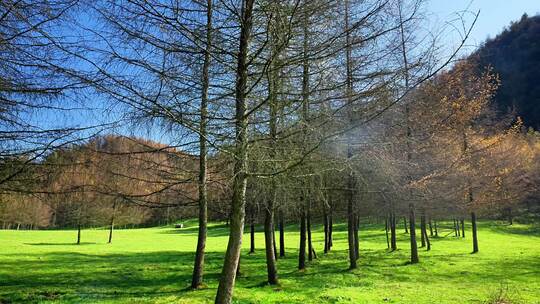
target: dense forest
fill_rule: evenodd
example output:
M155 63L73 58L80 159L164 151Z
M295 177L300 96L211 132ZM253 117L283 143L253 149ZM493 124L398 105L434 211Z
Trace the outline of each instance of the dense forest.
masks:
M531 16L523 15L520 20L512 23L501 33L495 37L487 40L471 57L478 60L479 69L491 68L499 76L500 86L494 97L494 101L500 113L513 113L523 119L525 125L536 129L540 129L540 88L537 83L540 78L540 16Z

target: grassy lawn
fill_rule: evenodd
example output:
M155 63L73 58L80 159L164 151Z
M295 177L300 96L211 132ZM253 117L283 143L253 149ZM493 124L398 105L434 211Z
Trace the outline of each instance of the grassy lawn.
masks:
M432 249L429 253L420 247L420 264L408 266L408 238L400 228L398 232L398 252L387 252L383 226L362 225L360 235L361 251L358 270L348 271L346 232L343 225L336 225L333 251L325 256L322 252L323 235L321 226L315 228L314 245L318 251L319 259L311 263L305 272L297 271L297 247L299 238L296 227L286 227L291 231L286 233L287 258L278 261L281 286L273 287L265 285L265 267L262 232L257 232L257 252L253 255L247 255L249 236L245 235L241 267L242 276L237 279L234 300L239 303L497 303L494 298L505 298L507 303L540 303L540 232L531 226L517 225L510 226L481 221L479 228L480 253L471 256L470 229L465 239L453 238L449 226L440 230L440 238L432 240ZM197 229L192 223L182 230L168 227L128 230L116 230L112 244L107 244L108 230L84 230L82 236L83 245L75 245L76 231L0 231L0 303L38 303L42 302L63 303L205 303L213 301L228 235L227 227L217 224L211 227L208 240L205 279L208 288L192 291L187 289L190 283Z

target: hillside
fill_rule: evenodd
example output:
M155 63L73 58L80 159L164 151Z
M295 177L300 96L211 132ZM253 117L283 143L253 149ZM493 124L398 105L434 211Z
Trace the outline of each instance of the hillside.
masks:
M477 59L480 70L490 67L498 74L501 84L494 101L499 111L503 113L513 111L524 120L525 125L535 128L540 130L540 15L530 17L524 14L519 21L513 23L501 33L492 39L488 39L471 57Z
M159 143L139 138L108 135L94 138L87 142L56 150L45 158L43 162L35 164L34 173L38 181L32 190L35 194L15 193L3 196L3 203L0 207L0 219L6 227L72 227L78 224L95 226L107 225L110 221L110 214L116 213L118 224L153 224L166 222L194 212L190 209L175 207L190 205L197 200L197 188L195 179L198 162L196 157Z

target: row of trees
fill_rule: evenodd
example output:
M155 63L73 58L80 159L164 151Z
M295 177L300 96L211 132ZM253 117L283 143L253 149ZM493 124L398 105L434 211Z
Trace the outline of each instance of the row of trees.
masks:
M284 256L285 222L300 223L299 270L318 254L311 241L311 226L321 217L325 228L325 253L332 248L332 222L345 220L348 228L349 268L356 269L359 256L359 218L370 214L388 218L391 248L396 249L396 228L401 218L408 223L412 264L418 262L416 217L420 214L420 239L430 245L427 230L433 219L472 217L474 250L478 250L476 211L507 207L525 199L535 181L539 145L536 133L525 134L518 119L496 117L489 102L499 83L490 70L478 70L471 60L454 63L452 69L446 69L459 53L460 44L449 58L440 58L437 33L426 33L421 0L381 0L359 1L301 0L109 1L42 2L43 10L34 11L30 2L7 2L3 7L4 16L18 16L11 22L29 27L19 35L29 38L39 37L33 59L41 62L22 68L43 83L64 84L46 104L49 111L54 100L70 105L77 99L92 100L113 114L89 128L57 128L55 133L32 132L32 138L46 133L54 144L42 147L19 137L2 142L2 200L35 204L34 200L43 200L67 209L66 224L80 226L88 219L106 219L112 230L119 214L130 214L129 222L143 221L152 209L197 208L199 227L191 288L203 287L205 247L209 209L215 217L228 219L230 234L215 303L231 303L239 261L245 222L264 222L266 260L269 284L279 284L277 256ZM162 145L129 138L93 137L94 132L121 124L145 125L166 133L169 143ZM15 106L24 106L33 98L29 91L13 92ZM7 133L23 134L18 123L10 123ZM21 47L11 51L12 56L29 51ZM279 229L279 243L274 236L276 223ZM13 117L25 117L12 108ZM31 70L37 66L47 77ZM463 44L470 28L463 31ZM71 144L92 137L84 144ZM14 14L18 9L30 15ZM58 57L45 56L47 50ZM58 110L75 110L64 106Z

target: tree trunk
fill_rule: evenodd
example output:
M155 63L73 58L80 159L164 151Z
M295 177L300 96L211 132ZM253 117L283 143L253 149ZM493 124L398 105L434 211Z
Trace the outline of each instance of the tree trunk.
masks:
M389 217L386 217L385 220L385 232L386 236L387 248L388 249L390 248L389 233Z
M409 204L409 220L410 236L411 260L411 264L419 263L417 243L416 241L415 216L414 205L411 201ZM405 73L405 89L409 91L409 71L407 54L405 38L404 27L404 23L402 17L401 7L399 4L399 11L401 44L403 61ZM409 121L409 106L405 103L405 114L406 136L406 158L407 162L410 162L412 158L411 153L411 142L412 132L411 127ZM408 182L412 181L411 173L408 169L407 178ZM413 198L413 194L411 190L408 196L410 200Z
M453 219L454 227L454 231L455 237L459 237L459 229L458 224L455 218Z
M461 235L464 239L465 235L465 225L464 218L462 218L460 219L461 227Z
M324 252L325 254L328 253L329 247L329 242L328 244L329 238L329 236L328 217L325 206L324 208L323 206L323 215L324 233Z
M113 208L110 225L109 234L108 242L109 244L112 243L112 239L114 227L114 223L116 210L116 199L113 204Z
M417 263L419 262L418 251L417 245L416 238L415 219L414 206L411 202L411 204L409 204L409 226L410 234L411 256L411 262L412 264Z
M308 202L307 213L306 223L307 227L307 234L308 254L308 261L312 261L313 259L312 245L311 238L311 218L310 209L310 205Z
M234 176L231 206L232 215L230 221L230 227L229 240L225 256L224 263L215 300L219 304L228 304L232 302L233 289L235 284L236 272L239 262L245 214L245 200L247 176L248 128L247 103L246 99L248 71L248 54L249 44L252 28L252 16L254 4L254 0L244 0L241 11L241 17L239 51L237 57L238 62L236 74L235 109L236 107L236 132L233 176Z
M421 216L421 247L425 247L426 246L425 235L427 235L426 230L426 223L425 216L423 213Z
M354 238L355 231L354 227L355 225L355 221L352 209L352 200L349 200L348 207L348 241L349 263L349 269L355 269L357 266L356 260L357 261L356 255L355 244L355 236Z
M349 169L347 187L348 185L347 194L346 192L347 198L348 232L349 260L349 269L355 269L357 266L357 259L355 245L355 218L353 213L355 179L352 169ZM352 107L353 80L352 77L352 59L351 40L349 28L349 1L345 0L344 16L345 22L346 43L345 48L346 54L346 94L348 106L348 117L351 122L353 118ZM351 160L353 156L353 148L351 142L351 138L347 142L347 160ZM352 134L347 134L350 138Z
M249 254L251 254L255 253L255 225L253 215L252 216L252 217L250 225L250 249Z
M398 250L397 249L396 230L396 218L394 213L392 211L390 219L390 230L391 234L390 242L392 251Z
M430 237L433 237L434 236L433 225L432 227L432 222L431 217L428 222L428 224L430 232Z
M308 37L309 33L308 28L308 13L304 12L302 23L303 37L302 64L302 123L303 141L307 141L308 137L309 106L310 84L308 49ZM306 213L306 193L302 193L301 204L301 209L300 240L299 261L298 268L301 270L305 269L306 251L306 236L307 232ZM302 144L302 152L305 152L306 145ZM311 250L308 254L312 254Z
M271 47L271 59L269 63L269 68L267 72L268 84L269 125L269 136L271 140L271 145L269 153L273 171L277 171L276 164L278 140L277 136L278 132L278 103L277 98L280 90L279 83L279 71L280 67L277 63L281 49L279 42L281 33L276 30L272 25L275 20L279 19L280 12L279 3L275 1L270 2L272 12L276 17L271 19L272 24L269 24L270 38L269 42ZM275 233L274 214L277 196L277 182L275 177L271 177L270 199L267 205L266 214L265 231L266 235L265 240L266 253L268 276L268 283L273 285L278 283L277 274L277 267L276 263L277 257L277 251L275 237Z
M265 247L267 270L267 277L269 285L274 285L278 283L276 261L274 253L274 249L273 218L273 213L270 208L273 208L273 203L269 201L267 208L265 208L265 222L264 226L265 240ZM270 201L274 200L271 197Z
M81 242L81 226L82 225L78 224L77 229L77 244L79 245Z
M438 237L438 232L437 223L438 222L434 221L434 227L435 237Z
M476 216L475 212L471 212L471 221L472 227L473 245L473 253L477 253L479 251L478 246L477 229Z
M281 257L285 257L285 246L284 227L284 216L282 211L280 211L279 227L280 233L279 232L280 238L280 251L279 256Z
M314 257L313 253L314 251L312 243L311 224L311 203L308 203L307 212L307 235L308 241L307 239L308 245L308 260L311 261L312 261Z
M359 216L357 215L355 215L354 235L355 249L355 256L357 261L359 258L359 238L358 234L359 230Z
M51 225L52 227L56 227L57 215L57 214L56 210L53 210L51 221Z
M275 231L275 225L273 225L272 233L273 237L272 238L273 242L273 246L274 256L277 261L278 259L278 255L276 242Z
M205 249L207 234L207 158L208 151L206 141L208 117L207 109L208 105L209 75L209 70L211 58L212 34L212 10L213 0L207 0L207 5L206 44L202 74L202 86L200 112L199 141L199 165L198 188L199 199L198 230L198 235L194 266L192 277L191 288L195 289L200 287L203 281Z
M430 240L427 233L427 229L424 229L424 234L425 240L427 247L427 251L430 251L431 249L431 245Z
M405 234L408 234L407 220L406 217L403 217L404 226Z
M299 256L299 260L298 269L301 270L305 269L306 251L306 221L305 210L302 209L302 213L300 219L300 235Z
M328 248L329 252L333 246L333 221L332 210L330 210L329 219L329 228L328 226L329 232L329 239L328 244L329 242L329 250Z

